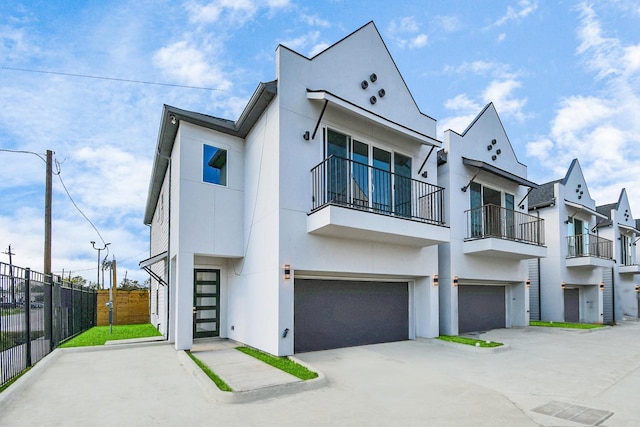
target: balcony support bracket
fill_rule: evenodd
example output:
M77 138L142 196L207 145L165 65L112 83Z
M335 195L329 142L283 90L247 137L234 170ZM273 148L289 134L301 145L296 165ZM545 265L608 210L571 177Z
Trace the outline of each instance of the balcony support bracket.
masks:
M468 188L474 181L477 176L480 172L480 169L478 169L478 170L466 185L461 188L461 191L466 192Z
M315 137L319 127L321 121L324 114L329 101L327 100L325 100L323 107L319 116L312 135L311 137L312 141Z

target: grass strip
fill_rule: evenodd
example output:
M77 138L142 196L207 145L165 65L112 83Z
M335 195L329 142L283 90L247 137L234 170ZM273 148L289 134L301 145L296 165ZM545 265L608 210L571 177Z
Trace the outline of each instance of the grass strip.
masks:
M286 357L279 357L268 354L249 347L236 347L237 350L255 358L296 377L302 380L307 380L317 378L318 374L295 362Z
M189 351L186 351L188 355L216 385L220 390L227 392L233 392L232 388L228 385L207 366Z
M444 341L458 343L473 346L477 346L485 348L498 347L503 345L502 343L490 341L475 339L466 337L458 336L454 336L442 335L438 337L438 339Z
M28 367L15 377L0 387L0 393L7 389L10 385L17 381L20 377L27 373L31 368L32 367Z
M569 328L574 329L592 329L601 328L605 326L598 324L575 323L564 322L542 321L530 321L530 326L545 327Z
M110 326L97 326L92 328L61 344L59 347L63 348L89 346L95 346L104 345L106 341L113 340L118 340L159 336L162 334L151 324L142 324L138 325L113 325L113 333L110 333Z

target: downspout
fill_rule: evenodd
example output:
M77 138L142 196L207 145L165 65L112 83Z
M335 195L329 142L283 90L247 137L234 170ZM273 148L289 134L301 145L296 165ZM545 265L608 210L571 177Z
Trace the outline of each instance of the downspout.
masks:
M541 258L537 258L537 262L538 284L538 307L539 319L541 322L543 318L542 314L541 293ZM539 211L539 210L536 209L536 211L538 222L540 218Z
M613 317L612 324L616 326L616 310L615 308L616 304L615 289L615 275L614 277L615 270L613 266L611 268L611 282L612 290L611 288L612 294L612 313Z

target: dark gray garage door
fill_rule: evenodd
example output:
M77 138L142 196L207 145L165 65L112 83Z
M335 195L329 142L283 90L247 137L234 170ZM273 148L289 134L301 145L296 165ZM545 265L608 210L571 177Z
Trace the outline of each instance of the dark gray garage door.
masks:
M294 319L295 323L294 348L295 353L404 340L408 339L408 283L400 283L296 279L294 291Z
M568 289L564 289L564 309L565 321L568 322L578 323L580 321L579 310L579 289L576 288L572 289L566 288Z
M459 333L482 331L506 327L505 294L505 287L501 286L488 286L460 285L458 288L458 301Z

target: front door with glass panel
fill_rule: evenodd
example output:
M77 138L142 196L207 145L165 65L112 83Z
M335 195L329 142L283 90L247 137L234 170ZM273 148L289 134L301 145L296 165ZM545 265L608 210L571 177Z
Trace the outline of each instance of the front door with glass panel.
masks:
M219 336L219 311L220 289L220 270L204 269L196 269L194 272L194 292L193 315L193 334L194 338L198 338L215 337Z

